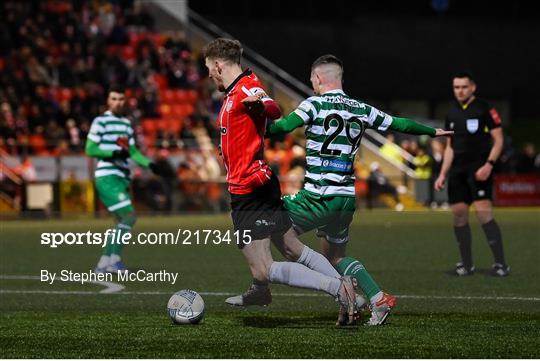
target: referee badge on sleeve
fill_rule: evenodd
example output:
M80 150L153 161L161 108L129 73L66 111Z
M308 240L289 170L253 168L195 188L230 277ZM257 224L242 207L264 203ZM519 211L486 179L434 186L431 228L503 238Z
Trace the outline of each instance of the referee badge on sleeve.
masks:
M477 132L479 127L479 119L467 119L466 122L466 127L469 133L473 134Z

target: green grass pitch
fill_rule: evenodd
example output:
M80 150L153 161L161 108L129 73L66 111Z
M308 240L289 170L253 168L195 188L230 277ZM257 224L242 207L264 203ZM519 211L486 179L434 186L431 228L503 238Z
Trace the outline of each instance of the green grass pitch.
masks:
M497 209L496 216L503 232L508 261L512 268L511 277L497 280L485 275L493 260L482 232L475 219L471 220L473 232L473 254L478 272L473 277L459 278L446 275L458 258L449 212L356 212L348 253L360 259L382 287L398 296L398 305L385 327L358 327L339 329L334 326L337 308L331 297L310 291L273 285L274 301L268 308L234 309L223 304L226 295L244 291L250 282L249 272L240 252L232 245L127 246L125 250L125 264L134 269L179 271L177 284L127 282L123 291L112 294L98 293L104 286L63 282L48 285L26 276L39 276L40 269L87 271L95 266L100 250L98 246L65 246L52 249L39 244L40 232L70 232L103 231L112 224L112 219L89 219L34 221L1 221L0 228L0 358L443 358L540 358L540 214L538 209L520 210ZM168 321L166 303L171 294L183 288L191 288L202 294L206 304L206 314L203 324L195 326L175 326ZM229 215L210 216L140 217L135 232L161 232L181 229L231 229ZM312 248L319 249L314 233L302 237Z

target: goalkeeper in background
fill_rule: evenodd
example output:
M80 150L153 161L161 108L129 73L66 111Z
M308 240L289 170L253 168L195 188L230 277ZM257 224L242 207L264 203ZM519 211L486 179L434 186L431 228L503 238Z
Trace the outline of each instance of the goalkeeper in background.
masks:
M85 150L87 155L98 159L95 175L95 184L99 198L116 219L115 232L108 237L101 257L95 270L97 273L116 272L127 272L121 258L123 244L111 242L114 239L120 239L121 235L131 231L136 221L135 215L129 192L130 171L127 159L130 158L140 166L151 169L155 174L160 174L159 168L149 159L139 152L135 145L134 132L129 119L125 117L125 99L124 89L118 86L112 86L108 92L107 103L107 111L93 120L87 139Z
M283 197L284 204L293 222L293 226L298 234L317 229L317 234L321 239L321 251L341 275L349 276L355 279L370 301L371 316L368 325L382 325L397 302L395 297L382 291L359 260L346 256L346 245L349 239L349 228L355 209L355 181L353 165L365 129L370 128L385 131L389 129L409 134L437 136L453 135L453 131L446 131L429 127L405 118L393 117L369 105L348 96L342 89L343 66L341 60L332 55L324 55L315 60L311 69L311 81L315 95L301 102L297 109L287 116L269 126L267 132L272 136L288 133L301 126L306 126L306 168L304 188L294 195ZM293 243L285 241L283 253L293 259L300 257L300 248ZM344 315L340 313L340 321L344 320Z

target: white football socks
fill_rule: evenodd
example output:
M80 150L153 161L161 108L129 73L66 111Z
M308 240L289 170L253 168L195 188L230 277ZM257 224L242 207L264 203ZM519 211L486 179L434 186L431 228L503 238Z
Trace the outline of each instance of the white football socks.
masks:
M341 283L339 279L322 274L298 263L286 262L273 262L270 268L270 282L275 283L284 284L295 287L304 288L323 291L335 297L337 296Z
M98 260L97 268L105 268L109 266L110 264L110 257L106 255L102 255L99 261Z
M336 278L340 278L340 275L337 271L325 257L321 254L313 250L307 246L304 246L302 253L300 257L296 262L300 263L313 270L328 276Z
M379 292L370 298L370 302L372 305L376 304L376 302L380 301L383 297L383 293L384 292L380 291Z
M118 262L121 261L121 257L120 256L115 254L111 254L110 257L110 264L113 265Z

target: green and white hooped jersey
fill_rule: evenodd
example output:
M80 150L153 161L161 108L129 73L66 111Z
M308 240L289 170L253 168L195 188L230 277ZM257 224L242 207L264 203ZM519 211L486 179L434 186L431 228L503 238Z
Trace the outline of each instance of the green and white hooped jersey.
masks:
M120 150L122 146L127 147L135 144L133 136L134 132L130 122L127 118L115 116L112 112L108 111L93 120L88 136L88 138L98 144L100 149L110 151ZM113 176L117 176L125 178L129 178L130 171L128 161L117 159L113 161L108 161L100 159L97 164L95 172L95 177Z
M348 96L340 89L327 92L322 95L310 97L302 102L294 112L297 115L303 119L305 126L306 142L306 159L307 163L304 189L322 196L355 196L354 182L355 178L353 165L355 156L359 148L361 139L366 128L371 128L383 131L387 129L392 122L392 117L385 113L369 105Z

